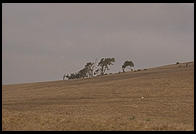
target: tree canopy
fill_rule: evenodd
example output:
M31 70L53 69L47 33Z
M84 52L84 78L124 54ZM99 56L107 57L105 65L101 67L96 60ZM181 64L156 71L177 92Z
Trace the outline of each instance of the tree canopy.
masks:
M115 62L115 58L101 58L101 59L97 64L96 60L97 61L96 59L95 62L87 62L84 67L84 68L75 73L68 74L63 76L63 81L65 77L69 79L73 79L86 78L90 78L94 76L101 75L105 75L105 72L110 69L108 68ZM122 64L122 68L123 72L125 72L125 68L129 66L130 67L134 67L134 63L131 61L125 61L123 65Z
M125 61L123 65L122 64L122 69L124 73L125 71L125 69L127 66L134 67L134 63L131 61Z
M98 70L95 71L98 72L99 71L101 75L104 75L106 70L109 70L109 66L114 64L111 62L115 62L115 58L102 58L98 64L99 67Z
M83 69L80 70L76 73L71 73L70 75L68 74L64 77L67 77L69 79L76 79L80 78L93 77L93 75L94 63L90 62L86 63L86 64Z

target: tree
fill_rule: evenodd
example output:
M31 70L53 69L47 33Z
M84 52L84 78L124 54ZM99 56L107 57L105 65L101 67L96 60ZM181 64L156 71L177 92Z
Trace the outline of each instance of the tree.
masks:
M94 65L95 64L91 62L87 62L89 63L86 63L85 67L86 71L87 75L86 73L87 77L93 77Z
M115 62L115 58L102 58L98 64L99 68L95 71L96 73L100 72L101 75L104 75L105 71L108 70L109 70L109 66L114 64L111 63L114 62Z
M98 64L97 65L96 59L94 63L92 62L87 62L83 69L79 70L77 73L73 73L69 74L63 76L63 80L65 77L69 79L74 79L83 78L90 77L88 78L95 76L93 75L97 75L100 72L101 75L104 75L106 70L109 70L109 65L114 65L111 63L116 61L115 60L114 58L102 58Z
M72 73L69 75L70 74L64 75L63 80L66 76L68 79L76 79L88 77L92 77L93 75L93 73L94 63L88 62L84 67L84 68L80 70L76 73Z
M85 68L81 69L78 73L78 78L83 78L87 77L87 72L88 72L87 68Z
M123 65L122 64L122 69L124 73L125 71L125 69L127 66L134 67L134 63L131 61L125 61Z

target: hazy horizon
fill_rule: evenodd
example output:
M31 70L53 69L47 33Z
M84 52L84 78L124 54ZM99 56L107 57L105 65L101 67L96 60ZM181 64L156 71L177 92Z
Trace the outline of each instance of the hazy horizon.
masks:
M194 61L194 3L155 3L157 4L150 3L146 4L124 3L102 3L98 4L88 3L79 3L75 4L67 3L54 3L48 4L39 3L29 4L19 3L15 4L9 3L3 3L2 8L2 84L30 83L33 82L62 80L63 74L76 72L83 68L86 63L95 61L95 59L99 60L103 57L114 57L116 61L109 72L117 72L122 71L121 66L125 60L133 60L135 67L140 69L154 67L163 65L174 64L177 62L183 62Z

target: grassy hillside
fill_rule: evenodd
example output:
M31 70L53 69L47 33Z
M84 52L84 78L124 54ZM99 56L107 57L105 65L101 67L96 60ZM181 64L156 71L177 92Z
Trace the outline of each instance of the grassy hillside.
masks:
M70 80L46 82L30 83L24 84L6 85L2 87L2 124L3 130L194 130L194 64L192 61L189 67L185 69L185 64L170 65L143 70L135 72L129 72L96 77L90 79L76 80Z

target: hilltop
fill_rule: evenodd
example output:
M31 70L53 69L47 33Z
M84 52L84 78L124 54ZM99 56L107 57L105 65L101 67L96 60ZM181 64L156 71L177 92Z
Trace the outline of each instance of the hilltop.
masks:
M139 71L133 71L107 75L91 78L72 80L65 80L46 82L29 83L23 84L6 85L2 86L2 124L3 130L194 130L194 62L189 62L189 67L185 67L185 63L176 64L146 69Z

